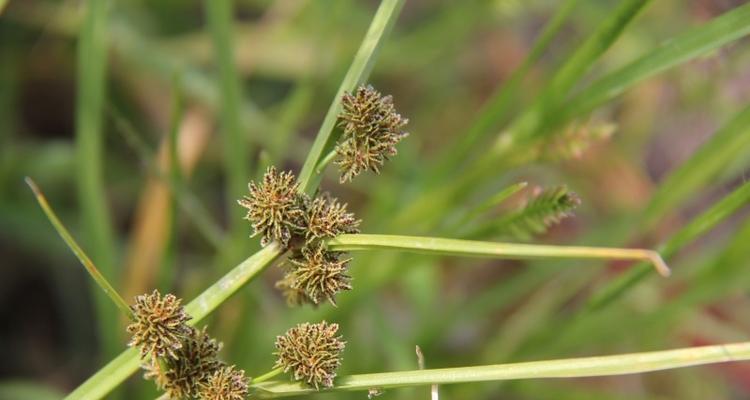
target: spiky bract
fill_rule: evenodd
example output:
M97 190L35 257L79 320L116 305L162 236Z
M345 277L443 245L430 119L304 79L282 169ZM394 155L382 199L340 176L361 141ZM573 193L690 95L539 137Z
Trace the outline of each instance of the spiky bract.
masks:
M162 357L169 356L175 360L185 338L190 334L190 329L185 322L192 318L185 313L184 309L181 305L181 300L170 293L163 296L155 289L151 294L147 294L136 296L134 304L130 306L134 317L133 322L125 328L133 335L128 346L139 346L141 357L145 358L148 354L154 357Z
M283 368L284 372L292 371L294 380L303 381L317 389L321 386L332 387L336 372L341 363L341 353L345 347L345 343L340 336L336 336L338 329L338 324L329 324L324 321L317 324L303 323L291 328L282 336L278 336L275 342L277 359L276 366Z
M370 170L377 173L389 157L397 154L396 145L408 134L402 130L409 121L396 112L391 96L383 96L371 86L360 86L353 94L345 93L342 99L342 110L339 116L339 124L343 129L342 139L336 149L339 158L334 162L339 165L341 174L340 181L343 183L352 179L365 170Z

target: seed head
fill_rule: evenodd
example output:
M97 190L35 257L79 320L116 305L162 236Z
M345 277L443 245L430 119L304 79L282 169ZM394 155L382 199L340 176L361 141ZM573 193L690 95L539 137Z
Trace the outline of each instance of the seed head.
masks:
M154 380L158 388L166 392L170 399L191 399L197 397L200 386L206 383L213 374L225 366L217 357L222 344L209 337L205 327L201 330L191 328L191 333L185 340L183 346L176 352L178 357L174 359L168 358L161 360L153 358L144 367L146 371L144 378Z
M336 336L338 329L338 324L329 324L324 321L317 324L302 323L290 329L282 336L277 336L275 345L277 350L276 354L278 358L275 367L282 367L285 372L292 371L294 380L303 381L317 389L322 385L326 387L332 387L336 372L341 363L340 354L345 347L345 343L340 336Z
M174 359L178 358L178 353L186 336L190 335L190 329L185 323L192 318L187 315L180 304L181 300L171 294L166 294L163 298L158 291L154 290L151 294L147 294L136 296L134 304L130 306L134 316L134 321L125 329L133 335L128 346L140 346L140 354L143 359L149 354L155 357L163 357L168 356Z
M326 250L322 244L314 244L303 247L299 254L289 257L288 261L292 268L289 273L290 289L302 291L308 300L316 305L327 299L335 306L335 295L340 291L352 289L351 282L351 277L347 274L349 258L339 259L340 253L330 252Z
M348 213L346 204L339 203L337 199L331 197L326 194L313 200L308 209L306 215L306 230L305 235L308 242L317 239L336 236L345 233L359 233L358 227L362 220L356 219L353 213Z
M370 170L377 173L390 156L395 156L397 151L395 146L409 134L402 130L409 121L396 112L391 96L383 96L371 86L360 86L354 94L345 93L342 99L342 110L339 116L339 126L343 128L342 140L336 148L339 158L335 161L340 167L341 175L340 179L341 183L351 180L363 171Z
M250 221L254 229L253 236L260 234L262 238L261 244L265 246L274 239L287 246L293 234L304 232L305 196L298 192L298 184L294 175L290 171L278 173L274 166L270 166L264 175L262 183L258 185L254 181L249 184L249 195L237 201L240 205L248 209L245 219Z
M198 392L198 398L201 400L243 400L247 397L249 390L249 380L246 376L244 370L235 369L235 366L224 366L216 371L204 382L199 385Z

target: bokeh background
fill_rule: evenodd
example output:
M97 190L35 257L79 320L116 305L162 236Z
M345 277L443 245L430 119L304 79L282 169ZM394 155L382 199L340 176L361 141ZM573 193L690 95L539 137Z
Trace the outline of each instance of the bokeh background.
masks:
M190 299L260 246L235 200L269 163L297 172L377 7L375 0L235 0L231 28L240 107L240 168L228 161L218 60L203 1L107 1L105 36L106 74L100 125L101 159L88 157L75 128L87 117L80 98L83 59L77 55L78 34L84 27L81 1L11 0L0 13L0 361L0 393L31 399L61 398L125 347L124 322L110 315L109 332L97 315L91 281L42 214L22 177L33 176L65 223L127 299L158 287ZM399 112L410 119L410 134L381 175L366 174L342 186L333 167L326 173L321 187L342 199L363 219L363 232L459 237L478 221L463 221L466 210L511 183L528 182L529 188L508 201L499 213L533 198L535 190L565 185L582 199L576 211L544 233L531 235L495 234L485 239L547 243L655 247L745 180L750 146L738 150L711 179L675 200L648 225L641 219L662 182L750 100L750 43L745 38L642 82L568 129L581 146L549 159L535 159L490 173L461 197L440 202L438 187L455 178L458 168L483 154L481 143L455 164L446 164L458 139L475 123L485 102L521 63L545 24L562 2L543 0L407 1L368 80L380 90L393 95ZM597 291L633 265L625 262L516 262L409 255L392 252L357 253L351 266L355 290L339 295L339 307L290 309L273 286L282 271L272 267L206 320L212 333L225 343L222 357L256 376L271 369L274 338L298 321L338 321L348 342L341 374L416 369L415 344L422 347L428 367L461 366L655 350L746 340L750 331L750 226L741 210L668 260L676 273L669 281L649 276L592 318L573 318ZM750 397L750 365L738 363L622 377L470 384L440 387L444 399L738 399ZM592 68L582 85L640 56L662 42L745 3L738 0L668 0L650 4ZM488 143L542 90L560 65L617 5L616 1L581 0L541 58L530 70L484 143ZM100 172L107 218L100 220L81 181ZM154 386L136 375L111 398L155 398ZM427 388L388 390L382 399L428 399ZM170 132L175 133L180 176L170 174ZM363 392L320 395L320 398L365 398ZM170 186L169 176L180 178L181 188ZM427 205L412 213L417 198Z

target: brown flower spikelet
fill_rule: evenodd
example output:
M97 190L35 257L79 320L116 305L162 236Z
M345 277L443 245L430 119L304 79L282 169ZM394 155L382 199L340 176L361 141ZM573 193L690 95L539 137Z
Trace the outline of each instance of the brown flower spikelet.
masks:
M245 376L245 371L236 369L235 366L224 366L216 371L205 381L200 384L198 390L198 398L201 400L244 400L247 396L249 392L249 379Z
M311 201L305 217L306 225L305 237L308 242L318 239L329 237L334 237L340 234L349 233L359 233L358 227L361 221L355 218L354 214L347 212L347 205L328 195L327 193Z
M250 221L254 229L253 236L262 235L261 245L265 246L273 240L279 241L282 245L287 246L293 234L298 234L304 231L305 202L307 201L304 195L298 192L299 185L294 175L290 171L278 173L274 166L270 166L265 173L261 184L249 183L249 195L237 201L240 205L248 209L245 219Z
M144 378L154 380L158 388L166 392L170 399L191 399L197 396L200 385L206 383L214 373L226 365L216 357L222 345L210 337L205 327L201 330L191 328L191 333L177 353L177 359L168 358L161 360L152 357L150 362L143 366L146 371Z
M338 329L338 324L329 324L324 321L317 324L303 323L291 328L282 336L277 336L275 345L277 350L276 354L278 358L275 367L282 367L284 372L292 371L294 380L303 381L319 390L320 386L332 387L336 372L341 363L340 355L345 346L345 342L341 340L341 336L336 336Z
M175 359L178 357L177 352L182 346L183 339L190 334L190 329L185 323L192 318L186 314L181 304L181 300L171 294L166 294L164 297L155 289L151 294L147 294L136 296L134 304L130 306L134 316L134 321L125 329L133 335L128 346L139 346L142 359L150 354L155 357L164 357L168 356Z
M336 150L339 157L335 162L340 168L341 175L340 179L341 183L352 180L356 176L367 169L377 173L389 157L397 154L396 145L409 134L402 130L409 121L396 112L391 96L383 96L371 86L360 86L353 94L345 93L342 99L342 110L338 117L338 125L344 129L341 142L337 146Z
M327 299L335 306L335 295L340 291L352 289L351 282L351 277L347 274L349 258L339 259L340 253L327 251L323 245L319 243L303 247L300 253L287 258L292 268L288 273L290 281L289 286L291 290L300 290L310 302L316 305Z

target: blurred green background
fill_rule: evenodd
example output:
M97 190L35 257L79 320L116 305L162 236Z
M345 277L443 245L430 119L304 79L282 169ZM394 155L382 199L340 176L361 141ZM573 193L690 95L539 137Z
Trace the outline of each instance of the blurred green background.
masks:
M81 1L10 0L0 11L0 397L32 399L61 398L126 347L125 332L114 308L96 307L96 288L46 220L23 181L24 175L35 178L64 222L126 299L155 288L172 291L188 301L260 246L235 201L269 164L298 172L320 124L379 3L360 0L235 0L231 9L188 0L100 2L102 19L90 25ZM550 142L551 157L515 153L521 159L485 173L459 195L443 196L440 188L462 178L460 173L541 92L568 57L617 6L617 1L580 0L496 119L491 118L483 138L463 154L456 153L462 138L482 116L482 106L524 60L545 24L564 3L550 0L408 0L377 60L369 81L380 91L393 95L399 112L410 119L409 135L380 176L366 174L343 186L331 167L321 186L347 203L363 221L363 232L461 237L483 221L465 220L468 211L504 187L522 181L530 185L497 212L502 213L534 196L535 189L566 185L582 199L574 214L540 234L520 235L491 231L481 239L654 248L745 181L750 154L747 129L732 135L736 142L701 159L695 156L750 101L750 46L745 38L636 84L621 96L561 129L564 143ZM416 369L415 345L421 345L428 367L448 367L643 351L747 340L750 332L750 221L741 210L667 260L676 272L668 281L650 275L596 312L581 311L631 264L562 261L510 262L411 255L389 252L356 253L351 266L354 290L340 294L337 307L289 309L272 285L282 274L275 266L242 290L207 320L212 333L225 343L222 358L256 376L271 369L274 337L300 321L337 321L348 343L340 374ZM737 399L750 397L750 364L731 364L622 377L470 384L441 387L441 399ZM651 3L577 84L581 87L654 49L658 43L695 28L746 3L738 0L670 0ZM153 398L157 392L137 375L112 398ZM428 388L388 390L382 399L428 399ZM364 399L364 393L336 393L319 397ZM693 168L667 185L677 169L688 164Z

